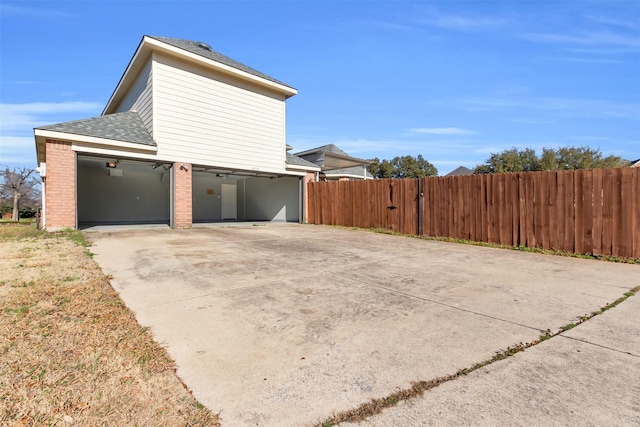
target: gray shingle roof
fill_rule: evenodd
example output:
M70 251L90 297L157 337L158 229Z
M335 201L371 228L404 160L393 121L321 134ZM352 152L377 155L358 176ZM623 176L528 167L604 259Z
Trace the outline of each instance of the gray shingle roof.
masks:
M294 89L293 87L276 79L258 71L220 53L203 47L203 43L189 40L156 36L146 36L148 37L201 56L248 73L262 78Z
M335 145L333 144L329 144L301 152L295 154L298 156L308 154L321 152L324 153L330 153L350 157L347 153Z
M286 153L286 163L290 165L294 165L308 167L319 168L319 166L313 163L301 158L289 153Z
M339 169L327 170L323 172L326 175L348 175L363 176L363 166L355 166L357 167L352 167ZM367 178L373 179L373 176L369 172L369 171L365 169Z
M455 176L472 175L474 172L470 169L467 168L463 166L461 166L446 175L447 176Z
M73 134L107 139L151 146L156 146L155 142L136 111L129 111L127 112L117 113L86 119L66 122L44 126L36 129L61 132Z

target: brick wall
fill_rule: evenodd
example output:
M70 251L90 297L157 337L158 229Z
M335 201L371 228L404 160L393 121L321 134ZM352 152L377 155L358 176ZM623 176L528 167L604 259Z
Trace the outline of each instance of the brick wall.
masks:
M45 193L46 201L46 222L45 227L51 231L64 228L75 228L76 224L76 169L75 152L71 150L71 143L54 140L46 140L46 174Z
M174 197L175 205L174 209L175 215L175 228L190 228L192 225L192 175L191 164L185 163L174 163L173 167L175 175L175 188ZM181 166L182 165L189 170L184 170Z

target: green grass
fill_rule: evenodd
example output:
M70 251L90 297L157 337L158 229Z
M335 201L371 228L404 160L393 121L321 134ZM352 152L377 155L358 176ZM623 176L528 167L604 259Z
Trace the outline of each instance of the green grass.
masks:
M328 419L318 424L319 427L330 426L344 422L357 423L383 411L383 409L397 405L401 401L408 400L421 396L427 391L435 388L442 384L470 374L475 371L494 363L504 360L541 343L549 340L615 307L640 291L640 285L624 293L621 297L588 315L578 317L577 322L572 322L559 328L557 332L553 333L549 329L537 339L526 343L521 342L496 352L491 358L475 364L467 368L459 369L456 373L447 375L430 380L413 382L409 388L400 390L384 398L375 398L363 404L356 408L335 414Z

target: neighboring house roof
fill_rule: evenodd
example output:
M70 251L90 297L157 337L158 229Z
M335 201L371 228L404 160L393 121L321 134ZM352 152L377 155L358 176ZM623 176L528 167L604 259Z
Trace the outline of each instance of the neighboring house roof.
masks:
M285 86L292 87L276 79L258 71L222 54L211 49L209 45L205 43L196 41L174 38L155 36L147 36L147 37L169 44L173 46L218 62L251 74Z
M355 166L357 167L344 168L331 170L327 170L323 172L324 175L334 177L346 176L353 177L358 177L362 178L364 176L363 173L367 173L366 174L367 179L372 179L374 178L371 174L366 168L365 166Z
M156 147L156 144L136 111L127 111L129 112L116 113L93 118L72 121L39 127L35 130L52 131L119 141Z
M453 176L472 175L474 172L472 170L463 166L461 166L444 176Z
M334 144L328 144L319 147L297 153L295 155L310 161L321 167L322 171L334 170L369 165L371 161L350 156Z
M289 165L306 167L311 168L317 170L320 168L315 164L313 163L301 158L289 153L286 153L286 163Z
M336 154L344 156L349 156L347 153L335 145L333 144L329 144L307 150L295 154L298 156L317 153L329 153Z
M630 162L630 167L640 167L640 159L636 160Z

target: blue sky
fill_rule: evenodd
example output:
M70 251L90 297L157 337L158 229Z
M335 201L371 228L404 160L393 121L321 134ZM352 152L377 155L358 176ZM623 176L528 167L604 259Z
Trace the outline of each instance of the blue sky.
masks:
M443 2L219 1L0 1L0 164L36 167L33 127L99 115L144 34L205 41L218 51L289 84L300 91L287 104L287 137L295 152L332 142L352 155L369 159L421 154L444 174L461 165L472 167L486 160L491 153L514 147L527 148L587 146L631 160L640 158L640 1L449 1Z

